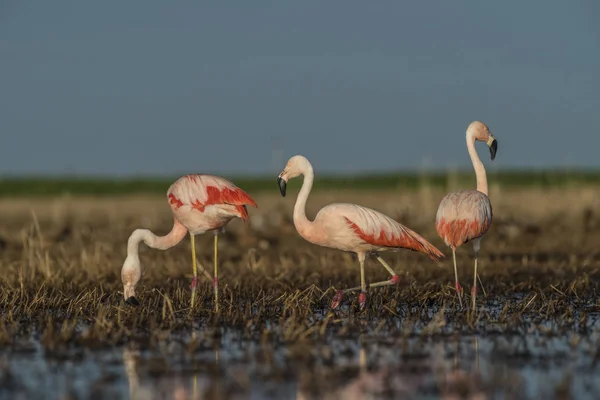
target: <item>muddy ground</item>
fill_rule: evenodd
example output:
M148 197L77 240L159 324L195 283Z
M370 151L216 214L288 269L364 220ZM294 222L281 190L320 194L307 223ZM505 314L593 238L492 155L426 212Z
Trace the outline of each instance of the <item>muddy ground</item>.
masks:
M353 255L316 247L299 237L292 223L293 191L284 200L275 193L254 195L260 208L250 210L250 222L233 221L219 238L220 310L215 314L211 281L201 276L197 290L199 302L190 310L191 259L189 239L166 252L141 247L142 276L137 292L141 305L134 308L123 303L120 273L130 232L141 226L161 235L169 231L173 222L165 197L155 197L69 198L0 199L0 398L20 399L45 394L47 398L292 398L590 398L600 389L598 301L600 278L600 188L580 187L557 190L506 190L492 185L490 194L494 208L493 226L483 240L478 267L484 290L479 292L477 313L459 305L455 290L451 254L434 232L435 211L444 192L431 188L407 192L319 192L310 197L307 213L311 219L322 206L335 201L354 202L380 210L424 236L448 256L438 266L423 255L407 250L382 256L402 277L397 286L370 289L366 310L359 311L357 294L348 294L338 312L329 310L336 289L357 286L360 281L358 263ZM463 305L470 304L473 261L470 245L458 250L459 279L465 289ZM197 238L198 260L212 273L212 235ZM366 280L374 283L389 277L375 260L368 260Z

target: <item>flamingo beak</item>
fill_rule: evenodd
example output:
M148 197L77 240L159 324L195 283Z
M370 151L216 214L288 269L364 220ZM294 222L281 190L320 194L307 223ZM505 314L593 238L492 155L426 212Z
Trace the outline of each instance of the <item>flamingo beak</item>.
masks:
M282 197L285 197L286 195L286 188L287 184L286 180L279 176L277 179L278 184Z
M491 160L494 160L496 155L497 149L497 141L491 134L490 136L487 143L489 147L490 152Z
M125 303L131 306L136 307L140 305L140 303L137 299L136 297L132 296L125 300Z
M141 304L135 296L135 285L130 284L132 283L126 283L128 284L124 284L124 293L125 303L131 306L138 306Z

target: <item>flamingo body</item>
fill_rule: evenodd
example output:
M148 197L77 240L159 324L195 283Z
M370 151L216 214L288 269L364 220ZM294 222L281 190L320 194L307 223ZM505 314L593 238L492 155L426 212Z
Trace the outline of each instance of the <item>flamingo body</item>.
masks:
M222 228L233 218L237 217L245 221L249 220L246 205L257 206L253 199L245 192L226 179L216 176L204 174L190 174L181 177L170 186L167 192L169 204L176 219L191 233L195 235Z
M440 203L436 216L436 230L438 234L444 241L447 246L455 249L466 243L483 236L488 230L492 221L492 207L489 197L483 193L476 190L465 190L447 194Z
M364 263L367 253L376 256L378 261L384 266L391 276L390 280L376 283L369 286L373 287L391 285L398 283L399 277L376 252L389 250L394 251L404 248L423 253L436 261L444 257L443 253L436 248L415 232L389 217L375 210L355 204L343 203L336 203L323 207L317 214L313 222L307 219L305 212L306 202L313 184L314 176L312 165L304 156L298 155L289 159L284 170L278 175L278 183L282 196L286 196L286 187L288 180L303 174L304 178L302 186L295 203L293 216L294 224L299 234L308 241L314 244L344 251L356 253L360 264L361 278L361 286L345 290L351 291L360 289L359 302L361 309L366 303L366 286L364 272ZM332 308L339 306L343 292L339 289L332 303Z
M194 237L211 230L215 232L214 260L215 270L213 281L215 289L215 307L217 307L217 236L224 226L236 217L244 221L248 220L247 205L257 207L256 203L248 194L228 180L218 176L203 174L191 174L183 176L174 182L167 190L167 198L174 217L174 226L167 235L159 236L146 229L136 229L130 236L128 240L127 255L121 271L121 277L124 287L123 295L127 303L134 305L139 304L135 296L135 288L141 276L141 270L138 252L139 243L143 241L149 247L162 250L166 250L180 243L188 232L191 238L193 272L192 289L195 289L197 276ZM195 290L192 294L192 307L193 307Z
M397 251L402 248L425 253L435 260L443 257L442 253L418 234L389 217L375 210L360 205L345 203L335 203L323 207L317 214L309 231L299 231L304 238L312 243L344 251L358 253L367 253L379 251Z

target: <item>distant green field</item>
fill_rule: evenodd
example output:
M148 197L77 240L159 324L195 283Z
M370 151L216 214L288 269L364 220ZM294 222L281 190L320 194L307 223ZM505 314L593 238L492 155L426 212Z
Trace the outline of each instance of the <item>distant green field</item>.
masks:
M77 177L73 178L62 178L30 177L24 178L6 177L0 179L0 196L37 196L66 194L79 195L158 194L165 194L168 187L178 177L168 178L134 178L122 179ZM418 189L423 186L431 186L445 188L451 183L457 187L475 188L475 178L472 171L451 173L396 173L353 176L318 176L313 189L394 190ZM541 171L511 171L488 173L488 179L491 185L499 185L503 187L528 187L543 188L588 185L600 185L600 170L576 171L549 170ZM272 191L277 193L276 177L242 177L228 176L235 184L249 192ZM301 180L297 179L290 183L290 188L300 187Z

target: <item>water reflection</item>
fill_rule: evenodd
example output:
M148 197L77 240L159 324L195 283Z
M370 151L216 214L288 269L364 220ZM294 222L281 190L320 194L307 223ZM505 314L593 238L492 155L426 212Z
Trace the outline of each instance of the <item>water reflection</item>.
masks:
M444 371L440 380L441 392L441 398L445 400L456 400L460 399L479 400L489 399L482 389L483 383L483 378L480 371L479 364L479 353L478 338L474 336L473 341L474 357L473 368L463 368L459 367L458 352L458 342L456 343L457 349L454 359L454 368Z
M245 340L241 334L226 332L218 340L201 330L182 337L174 338L154 347L143 349L131 344L111 351L77 351L59 355L48 353L33 340L27 352L4 349L0 350L0 398L20 399L37 398L87 398L172 399L371 399L399 398L406 399L429 398L478 400L492 398L555 398L560 391L582 398L600 390L600 368L586 348L597 349L598 336L578 341L578 351L565 352L569 347L567 338L558 339L487 337L428 338L418 337L392 339L388 338L332 339L325 342L276 344Z
M140 379L140 375L137 370L140 363L140 351L125 347L123 350L123 360L129 386L129 399L136 400L171 399L177 400L198 399L204 398L198 394L208 388L208 379L201 379L199 383L197 374L194 374L191 380L192 386L191 391L189 387L190 380L187 376L178 374L174 376L161 376L163 377L146 376Z
M222 398L220 374L214 373L202 374L199 368L197 359L193 360L188 368L182 368L178 371L170 371L168 364L163 372L155 371L151 368L145 368L144 361L140 361L142 352L134 346L124 346L123 351L123 364L129 387L129 399L136 400L170 399L179 400L214 398L218 399ZM214 371L219 371L219 342L214 345ZM197 329L193 330L190 336L190 342L195 342L199 340ZM152 354L147 354L145 361L152 360ZM203 362L203 366L210 366L210 362ZM187 369L191 372L187 373L181 369Z
M314 394L309 393L311 388L302 390L299 384L296 399L299 400L305 400L317 398L321 398L325 400L334 399L347 399L354 400L363 399L380 398L383 386L383 377L387 371L383 368L379 369L374 372L368 372L367 363L367 351L365 346L361 343L358 362L359 372L358 376L352 379L347 383L338 388L328 391L317 396ZM302 374L310 376L301 376L300 379L305 380L312 381L313 378L311 372L305 371Z

